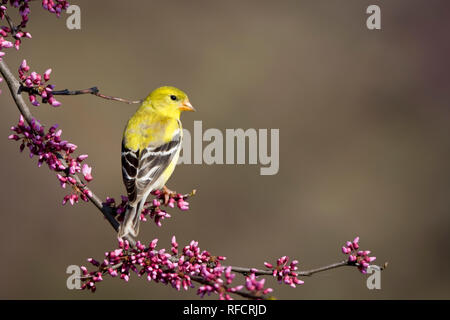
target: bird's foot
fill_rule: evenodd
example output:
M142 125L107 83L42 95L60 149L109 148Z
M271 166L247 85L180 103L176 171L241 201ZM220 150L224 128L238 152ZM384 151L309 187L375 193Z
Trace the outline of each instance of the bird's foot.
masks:
M166 205L168 204L171 197L175 197L177 194L176 192L171 190L165 186L164 186L162 190L161 189L164 199L164 205Z

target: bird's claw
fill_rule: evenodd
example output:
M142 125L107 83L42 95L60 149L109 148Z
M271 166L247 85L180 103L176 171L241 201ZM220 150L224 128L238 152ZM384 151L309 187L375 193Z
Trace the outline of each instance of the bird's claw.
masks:
M177 194L176 192L171 190L165 186L164 186L162 190L163 195L164 199L164 205L166 205L168 204L171 197L175 197Z

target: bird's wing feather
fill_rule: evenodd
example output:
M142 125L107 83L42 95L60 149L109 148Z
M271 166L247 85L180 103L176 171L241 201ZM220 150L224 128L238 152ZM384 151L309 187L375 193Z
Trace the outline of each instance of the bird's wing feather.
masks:
M129 149L122 142L122 166L123 180L126 187L130 203L140 201L149 188L153 190L154 185L158 180L169 165L181 147L182 139L181 128L175 131L170 141L159 146L149 145L146 149L134 151Z

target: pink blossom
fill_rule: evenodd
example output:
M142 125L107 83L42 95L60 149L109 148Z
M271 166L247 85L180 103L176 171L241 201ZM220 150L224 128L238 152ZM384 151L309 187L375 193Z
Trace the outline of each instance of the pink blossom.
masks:
M266 262L264 264L267 268L272 270L272 275L277 279L279 283L284 283L289 285L294 288L298 285L300 285L304 283L302 280L298 279L298 273L295 271L299 270L297 266L299 261L295 260L289 263L289 259L287 256L283 256L277 260L276 266L270 263Z
M82 169L82 173L84 176L85 180L89 182L89 180L90 182L93 178L91 174L92 168L87 165L88 164L83 164Z
M156 190L151 193L155 198L147 201L144 205L143 209L141 213L141 221L147 221L147 217L148 218L152 219L157 226L162 227L162 221L171 217L171 215L166 211L165 204L165 200L164 193L159 190ZM128 200L126 196L122 196L122 201L120 204L116 204L114 198L108 198L105 204L108 206L113 207L117 215L117 220L122 221L128 204ZM184 204L178 207L181 211L185 211L189 209L189 204L186 200L191 195L170 194L167 206L171 208L175 207L170 203L177 203L181 201Z
M359 246L359 237L357 237L352 241L347 241L345 246L341 248L343 253L348 255L348 263L357 266L361 273L367 273L367 269L373 261L377 258L369 256L372 251L366 250L365 251L359 250L358 252Z
M91 172L92 168L84 164L84 171L81 167L81 162L88 157L85 154L73 159L71 155L77 147L75 144L61 140L62 131L57 129L57 125L51 126L46 133L43 126L33 119L30 126L26 125L23 116L20 116L18 124L10 129L15 133L8 136L8 139L21 142L20 147L21 152L27 147L30 152L30 157L37 156L38 160L38 166L47 163L49 169L57 172L57 177L62 188L69 184L74 187L72 193L64 197L63 204L70 202L72 205L78 202L79 198L87 202L92 195L91 191L82 184L77 183L73 175L81 172L87 177L86 181L89 182L92 178ZM61 160L65 159L67 165ZM26 62L21 65L27 66Z
M53 93L54 85L48 84L46 83L50 80L50 76L52 69L47 69L43 75L40 74L34 71L28 75L30 68L28 65L26 60L23 60L20 66L18 71L21 82L23 87L22 90L28 93L30 101L34 106L39 106L39 103L35 97L40 96L42 99L42 103L48 103L54 107L58 107L62 104L54 98Z
M50 75L52 71L51 67L50 69L47 69L44 73L44 80L47 81L50 79Z

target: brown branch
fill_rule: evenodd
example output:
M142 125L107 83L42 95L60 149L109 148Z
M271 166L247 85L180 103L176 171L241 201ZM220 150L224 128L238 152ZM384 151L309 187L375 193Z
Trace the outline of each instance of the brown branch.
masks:
M21 84L14 76L4 61L3 59L0 63L0 72L2 75L9 88L16 105L23 116L27 122L31 126L32 121L33 117L25 101L20 93Z
M91 88L79 90L72 90L72 91L67 89L61 90L52 91L53 96L54 95L76 95L87 94L91 94L104 99L109 100L117 101L129 104L138 104L142 102L144 100L130 100L122 98L110 96L105 95L100 93L98 88L97 87L93 87Z
M303 271L298 272L299 276L311 276L314 274L325 271L341 267L346 266L359 266L356 264L349 264L347 260L343 260L343 261L335 263L325 266L309 270Z

